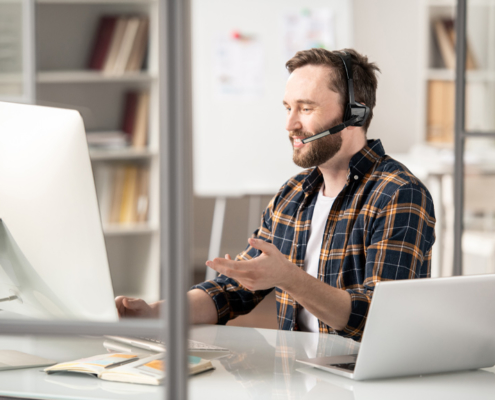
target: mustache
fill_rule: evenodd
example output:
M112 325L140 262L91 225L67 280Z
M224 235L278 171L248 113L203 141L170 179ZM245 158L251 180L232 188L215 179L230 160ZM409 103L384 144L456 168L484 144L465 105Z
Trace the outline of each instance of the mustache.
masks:
M300 137L307 138L315 135L314 133L301 131L290 131L289 134L289 138Z

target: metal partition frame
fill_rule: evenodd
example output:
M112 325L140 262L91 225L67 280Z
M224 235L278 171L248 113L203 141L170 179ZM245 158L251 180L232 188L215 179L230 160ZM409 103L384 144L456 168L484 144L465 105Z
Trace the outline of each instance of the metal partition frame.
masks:
M462 275L463 271L462 258L462 240L464 217L464 161L465 139L472 137L491 137L495 138L495 132L467 132L465 126L465 95L466 73L465 65L467 49L466 38L467 4L467 0L458 0L457 4L456 23L456 54L455 111L455 154L454 177L454 270L454 275Z
M161 181L160 196L162 205L160 222L161 230L161 254L162 272L165 268L162 288L166 288L166 306L161 309L166 311L167 329L166 327L167 347L166 363L174 368L167 368L166 381L166 396L169 400L187 399L187 388L188 366L186 358L188 329L188 307L186 294L189 284L191 238L192 187L192 115L190 14L190 0L160 0L160 38L162 42L160 54L160 107L163 111L160 115L160 173Z
M188 331L188 319L186 293L188 286L190 259L190 217L192 197L191 147L191 130L190 27L190 0L158 0L160 28L159 61L160 123L160 193L161 197L160 212L161 235L160 242L160 263L162 282L168 300L159 320L128 320L117 323L106 323L86 321L71 321L5 320L0 322L0 334L47 335L108 335L153 336L160 335L167 338L167 348L166 363L175 367L167 369L166 398L172 400L187 399L187 378L186 347Z

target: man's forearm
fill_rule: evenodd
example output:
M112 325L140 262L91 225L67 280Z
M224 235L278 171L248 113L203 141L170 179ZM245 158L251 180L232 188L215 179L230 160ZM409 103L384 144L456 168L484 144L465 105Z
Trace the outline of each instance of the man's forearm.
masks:
M193 289L187 293L189 303L190 321L191 324L216 324L218 321L218 314L214 303L212 298L206 293L202 290L198 289Z
M312 314L329 326L337 330L341 330L346 326L350 316L352 307L350 294L344 290L336 288L322 282L311 276L301 269L292 270L293 274L289 282L282 288L292 295L294 299Z

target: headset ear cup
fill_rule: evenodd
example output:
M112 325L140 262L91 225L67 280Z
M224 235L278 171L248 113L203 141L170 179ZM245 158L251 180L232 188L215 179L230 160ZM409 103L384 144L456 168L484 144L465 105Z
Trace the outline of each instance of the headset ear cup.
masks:
M348 105L351 110L351 114L349 118L356 117L357 117L356 121L350 125L353 126L363 126L367 119L368 119L370 111L370 108L364 105L359 103L355 103L354 105Z

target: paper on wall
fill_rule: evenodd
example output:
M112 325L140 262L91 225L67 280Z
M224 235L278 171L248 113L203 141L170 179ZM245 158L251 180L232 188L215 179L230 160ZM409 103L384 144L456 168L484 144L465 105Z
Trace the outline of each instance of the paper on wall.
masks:
M214 89L215 95L218 99L227 100L235 99L240 100L252 100L263 96L264 88L263 63L264 65L263 49L262 45L258 39L250 37L233 38L226 34L218 34L214 48L214 63L213 67L214 77Z
M283 13L283 54L284 58L283 65L296 54L297 51L315 48L324 48L332 51L336 45L334 14L331 8L315 9L306 8L298 12L292 11Z

